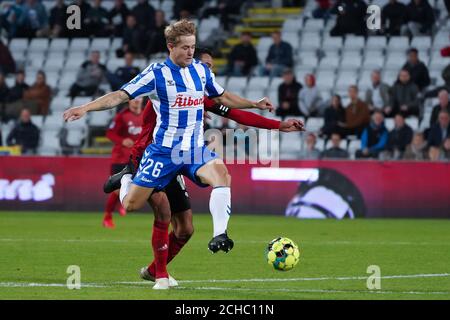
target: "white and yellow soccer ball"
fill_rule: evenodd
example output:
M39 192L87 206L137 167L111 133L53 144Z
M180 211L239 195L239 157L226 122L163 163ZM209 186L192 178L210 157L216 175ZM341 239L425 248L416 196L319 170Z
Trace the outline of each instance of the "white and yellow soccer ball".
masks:
M300 252L298 246L290 239L283 237L279 237L272 240L268 245L266 251L266 256L268 264L273 266L276 270L283 271L287 271L292 269L299 261L300 256Z

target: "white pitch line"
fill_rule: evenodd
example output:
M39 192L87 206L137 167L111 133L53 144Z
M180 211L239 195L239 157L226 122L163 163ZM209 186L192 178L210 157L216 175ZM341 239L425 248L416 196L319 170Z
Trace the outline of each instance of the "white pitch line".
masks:
M299 244L314 245L397 245L401 246L408 245L421 245L425 246L436 245L449 246L450 242L416 242L394 241L354 241L339 240L335 241L303 241ZM0 242L27 242L25 241L34 242L80 242L95 243L99 242L110 243L147 243L151 240L143 240L135 239L137 240L115 239L54 239L12 238L0 238ZM237 244L266 244L269 242L262 240L238 240L234 242Z
M284 282L307 281L339 280L341 281L350 280L366 280L368 276L355 276L351 277L328 277L306 278L266 278L244 279L218 279L196 280L179 280L178 282L182 284L193 283L230 283L253 282ZM65 287L67 284L57 283L36 283L14 282L0 282L0 287ZM120 282L98 283L82 283L81 287L109 287L119 285L149 285L149 281L118 281ZM443 273L439 274L423 274L401 275L380 276L381 279L394 279L417 278L426 278L449 277L450 273Z

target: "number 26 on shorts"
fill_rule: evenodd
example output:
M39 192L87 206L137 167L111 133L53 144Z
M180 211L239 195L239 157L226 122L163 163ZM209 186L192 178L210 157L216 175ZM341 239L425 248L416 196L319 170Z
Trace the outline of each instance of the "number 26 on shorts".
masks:
M144 175L150 175L150 170L151 170L153 166L153 169L151 173L151 177L152 176L156 178L160 176L161 170L163 167L163 163L161 162L157 162L155 163L153 159L147 158L147 161L143 164L140 165L140 169Z

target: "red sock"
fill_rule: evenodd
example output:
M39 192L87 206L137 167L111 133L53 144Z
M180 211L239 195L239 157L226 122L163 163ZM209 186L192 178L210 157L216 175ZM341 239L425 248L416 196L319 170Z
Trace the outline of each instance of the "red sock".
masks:
M168 251L167 264L176 256L189 239L178 239L175 235L173 231L169 234L169 247ZM156 267L155 258L151 264L150 264L148 268L149 272L153 275L155 275L156 269Z
M152 244L154 256L155 264L155 272L151 274L155 275L155 278L168 278L167 268L167 259L169 250L169 244L168 229L170 222L155 221L153 227L152 240Z
M104 218L106 219L110 219L112 218L112 214L114 210L119 199L119 195L113 192L113 193L110 194L107 200L106 205Z

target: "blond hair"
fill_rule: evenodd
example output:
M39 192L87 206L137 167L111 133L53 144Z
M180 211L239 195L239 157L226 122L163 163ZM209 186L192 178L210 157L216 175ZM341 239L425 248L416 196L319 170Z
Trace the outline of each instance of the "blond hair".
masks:
M179 41L180 36L186 36L195 35L196 33L196 28L194 23L186 19L183 19L172 23L168 26L166 27L164 32L167 44L170 43L176 45Z

